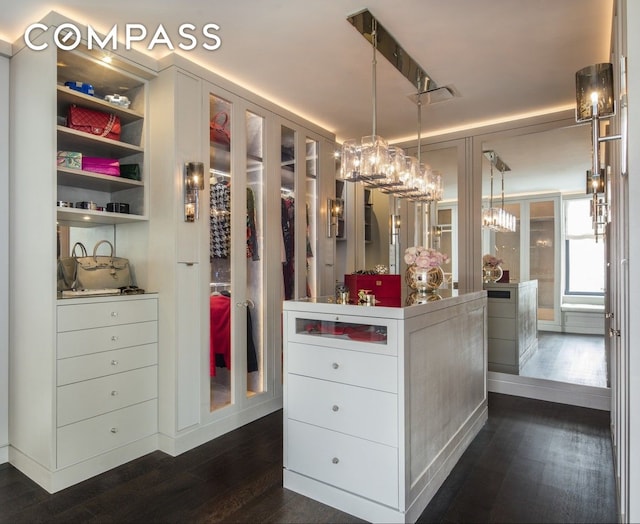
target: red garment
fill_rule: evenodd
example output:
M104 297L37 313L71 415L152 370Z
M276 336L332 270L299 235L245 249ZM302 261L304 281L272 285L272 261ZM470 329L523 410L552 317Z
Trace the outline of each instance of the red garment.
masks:
M222 295L212 295L210 298L210 376L215 376L216 372L216 354L222 354L227 369L231 369L231 365L230 322L231 318L230 313L230 297Z

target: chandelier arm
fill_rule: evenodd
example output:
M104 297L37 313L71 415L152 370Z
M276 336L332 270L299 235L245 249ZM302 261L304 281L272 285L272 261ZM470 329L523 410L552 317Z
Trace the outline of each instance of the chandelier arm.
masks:
M420 167L421 159L421 140L422 118L422 110L421 93L418 93L417 103L418 109L418 117L417 140L417 144L418 148L417 153L418 167Z
M373 51L372 54L372 109L373 113L372 124L372 134L373 136L377 135L377 86L376 88L377 80L376 70L377 62L376 58L377 46L377 22L374 17L372 20L372 30L371 34Z
M504 209L504 171L501 171L501 209L505 210Z
M493 181L494 177L493 172L493 163L491 163L490 166L490 209L494 208L493 207Z

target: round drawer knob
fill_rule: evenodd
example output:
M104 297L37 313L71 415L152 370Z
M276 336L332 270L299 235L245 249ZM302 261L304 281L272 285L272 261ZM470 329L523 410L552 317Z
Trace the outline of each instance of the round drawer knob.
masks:
M338 369L339 368L339 364L336 362L335 361L332 365L333 370L334 369Z
M336 457L335 456L332 460L333 465L334 464L338 464L339 463L339 459Z
M339 406L337 405L333 405L332 407L332 411L336 412L339 411Z
M114 318L118 317L118 312L116 311L112 311L110 315L110 316Z
M114 335L112 336L111 337L111 341L115 341L114 342L118 340L118 336Z
M118 432L118 428L114 427L113 426L110 430L110 432L114 434Z
M111 396L116 396L118 395L118 391L116 390L112 390L111 392Z
M116 366L118 365L118 361L116 360L112 360L111 363L112 366Z

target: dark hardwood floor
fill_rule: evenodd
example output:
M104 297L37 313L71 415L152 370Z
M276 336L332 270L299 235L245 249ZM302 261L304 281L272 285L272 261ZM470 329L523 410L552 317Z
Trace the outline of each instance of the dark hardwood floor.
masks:
M105 522L168 523L247 522L300 523L362 522L356 518L282 488L282 412L279 411L175 458L156 452L53 495L46 492L10 465L0 465L0 523L73 522L100 523ZM616 523L615 487L609 428L609 413L600 411L491 393L489 397L489 420L420 518L418 522L511 523Z
M597 387L608 387L604 335L598 335L558 333L539 331L538 336L538 349L520 370L520 375L529 377Z

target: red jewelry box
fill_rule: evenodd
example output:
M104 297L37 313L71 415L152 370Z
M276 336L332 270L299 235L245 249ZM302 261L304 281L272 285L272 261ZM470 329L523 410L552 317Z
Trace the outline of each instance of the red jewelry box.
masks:
M380 306L401 307L401 275L374 275L350 274L344 276L344 284L349 290L351 304L358 304L358 292L363 289L369 291L369 293L375 295L376 304Z

